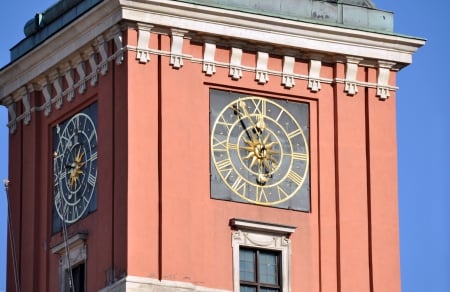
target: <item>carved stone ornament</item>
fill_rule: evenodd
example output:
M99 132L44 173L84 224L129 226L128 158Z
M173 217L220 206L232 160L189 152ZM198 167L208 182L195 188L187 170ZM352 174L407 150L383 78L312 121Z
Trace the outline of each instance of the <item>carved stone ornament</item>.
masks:
M55 105L56 109L60 109L62 107L63 99L63 94L62 81L58 71L56 70L50 74L50 80L54 80L52 81L53 87L54 87L56 92L56 96L55 97L56 101Z
M16 109L16 105L14 102L8 105L9 121L8 125L10 130L10 132L11 134L15 132L17 127L17 120Z
M290 267L291 243L289 237L295 230L295 227L281 225L261 222L248 221L246 220L233 218L230 222L231 227L233 228L232 235L233 263L233 273L234 291L240 291L240 278L239 255L240 247L247 247L260 248L279 251L281 255L282 286L283 288L282 292L287 292L291 291L290 277L291 279Z
M98 71L97 58L97 54L93 47L91 47L87 50L86 54L88 55L88 59L89 65L91 69L90 78L90 84L91 86L95 86L98 82Z
M51 112L51 103L52 105L51 99L51 95L50 86L46 78L44 78L38 83L40 84L42 89L42 93L44 96L45 101L44 106L44 114L45 116L49 116Z
M174 66L173 67L173 68L178 69L182 67L183 65L183 58L182 51L183 47L184 35L187 31L176 29L172 29L171 31L172 41L171 46L170 61L170 65Z
M81 94L85 93L87 89L86 84L86 68L85 63L81 56L77 56L77 57L74 61L77 65L76 64L76 68L79 78L79 80L76 85L78 86L78 93Z
M204 47L203 67L202 71L208 76L212 76L216 72L215 57L216 44L212 43L205 42Z
M115 26L116 33L115 31L114 38L114 42L116 49L117 54L116 59L116 64L118 65L122 64L124 58L123 53L123 38L122 33L117 26L116 28Z
M236 48L232 47L231 49L230 68L229 74L233 80L238 80L243 76L242 71L242 67L241 63L242 59L242 49L240 48Z
M288 56L284 56L283 59L283 64L282 81L282 85L284 85L286 89L287 88L292 88L295 84L294 73L295 57Z
M309 74L308 83L308 88L313 92L317 92L321 89L320 76L321 65L322 65L320 60L315 60L311 59L310 62Z
M387 99L390 95L389 83L390 69L394 64L395 63L389 62L385 62L379 61L377 86L377 95L381 100Z
M140 63L146 63L151 60L150 59L149 42L150 42L151 30L153 27L153 25L149 25L140 23L137 24L138 34L138 43L137 50L136 59L138 59Z
M257 52L257 57L256 74L255 78L258 82L260 84L264 84L268 82L269 81L268 70L268 64L269 54L265 52Z
M103 36L100 35L96 40L97 44L97 48L100 55L100 62L99 64L100 68L100 72L102 76L106 75L106 74L108 71L108 58L107 53L108 53L107 49L107 44L103 37Z
M356 94L358 92L357 83L357 74L358 66L359 62L363 59L354 57L349 57L348 59L347 57L346 69L345 86L344 91L348 93L347 94L352 96Z
M27 125L30 123L31 119L31 109L30 94L25 86L21 90L20 94L21 96L22 102L24 109L23 116L23 122L26 126Z

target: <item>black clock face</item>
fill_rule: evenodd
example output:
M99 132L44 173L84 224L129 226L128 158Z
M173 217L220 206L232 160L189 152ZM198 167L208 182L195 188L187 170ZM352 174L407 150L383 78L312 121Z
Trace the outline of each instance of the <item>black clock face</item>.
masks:
M54 141L53 166L54 202L54 228L58 229L59 222L74 223L95 209L96 203L97 167L98 150L97 149L98 139L96 127L97 120L96 111L97 113L96 104L94 104L54 127L53 132Z
M211 158L211 191L214 198L307 211L309 210L309 149L308 145L309 135L308 127L309 119L309 113L308 104L284 101L269 98L212 90L210 98L211 116L210 122L211 128L210 140Z

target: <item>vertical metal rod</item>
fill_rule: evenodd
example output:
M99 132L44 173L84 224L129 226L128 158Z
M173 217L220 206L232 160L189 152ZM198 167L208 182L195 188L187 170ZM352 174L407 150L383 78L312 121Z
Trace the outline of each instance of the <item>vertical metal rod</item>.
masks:
M15 279L16 287L16 291L19 292L21 291L20 286L18 267L16 252L14 233L12 225L12 211L9 202L9 191L8 189L10 181L6 179L2 182L4 182L5 191L6 195L8 211L8 227L10 242L13 260L14 275Z
M69 280L69 291L75 291L73 280L72 270L71 266L70 257L70 251L68 245L68 236L66 223L64 219L66 214L63 214L63 218L61 218L62 225L63 229L63 235L65 246L66 253L67 259L68 268ZM66 211L68 210L67 208Z

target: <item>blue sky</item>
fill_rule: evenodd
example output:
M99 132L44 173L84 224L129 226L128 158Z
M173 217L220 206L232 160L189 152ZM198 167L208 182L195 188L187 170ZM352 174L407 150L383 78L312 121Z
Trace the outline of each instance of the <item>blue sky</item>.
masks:
M450 4L447 0L410 1L373 0L377 8L394 12L395 33L427 38L427 44L413 56L413 64L398 73L397 120L399 158L399 204L402 282L402 292L450 292L450 127L450 93L447 86L450 81L450 75L446 69L450 67L450 51L447 46L450 27L450 19L447 14ZM9 62L9 49L23 38L23 25L37 13L42 11L54 4L56 0L24 0L9 2L1 8L0 25L2 29L0 36L0 68ZM7 230L6 217L6 196L2 185L0 191L0 291L5 290L6 234ZM1 106L0 111L0 181L7 177L7 147L8 131L6 127L7 119L7 110Z

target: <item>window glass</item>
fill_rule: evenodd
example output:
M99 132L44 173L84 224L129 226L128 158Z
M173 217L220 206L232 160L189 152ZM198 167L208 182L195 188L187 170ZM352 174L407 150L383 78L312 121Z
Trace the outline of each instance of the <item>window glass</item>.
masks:
M278 257L276 253L265 251L260 251L259 256L259 280L261 283L270 284L278 284L278 266L277 259Z
M264 292L281 291L280 275L281 269L280 256L280 252L276 251L258 249L240 248L239 253L240 283L240 292Z
M254 282L256 281L255 264L255 255L254 251L246 249L240 249L240 276L241 280L246 281ZM243 290L246 291L255 291L253 290Z
M241 285L240 290L240 292L256 292L256 287L246 286Z

